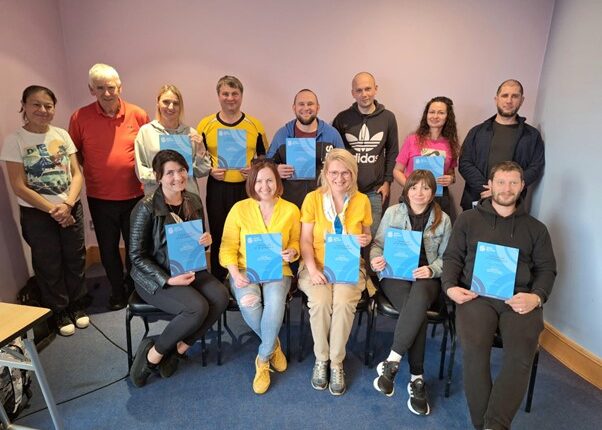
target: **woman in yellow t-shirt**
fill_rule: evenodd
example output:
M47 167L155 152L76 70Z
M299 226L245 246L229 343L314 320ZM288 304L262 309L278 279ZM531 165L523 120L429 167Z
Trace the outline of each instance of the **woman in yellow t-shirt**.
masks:
M249 197L234 204L225 221L219 255L220 264L228 269L231 292L236 299L244 319L251 329L260 337L261 341L255 362L256 374L253 383L253 390L258 394L264 394L270 386L270 364L278 373L287 369L287 361L279 342L278 335L283 319L287 296L293 275L288 263L299 259L300 212L294 204L282 199L283 186L274 162L262 160L252 165L246 181L246 192ZM282 237L282 279L270 282L252 283L247 272L246 235L280 233Z
M327 155L319 178L320 188L308 194L303 203L301 213L301 246L302 262L298 275L299 288L307 295L316 361L312 372L311 385L318 390L324 390L328 386L332 395L342 395L346 389L343 367L346 344L352 327L356 306L368 281L363 262L360 263L359 280L356 285L349 284L329 283L324 273L325 235L329 233L357 235L361 247L367 246L371 240L370 227L372 220L370 203L367 196L358 191L357 182L358 167L355 158L344 149L334 149ZM330 378L328 374L330 366Z

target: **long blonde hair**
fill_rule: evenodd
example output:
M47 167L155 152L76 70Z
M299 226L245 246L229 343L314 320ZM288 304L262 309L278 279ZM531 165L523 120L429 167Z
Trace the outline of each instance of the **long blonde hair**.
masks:
M161 116L160 112L159 103L162 95L168 92L171 92L178 98L180 111L179 112L179 116L178 120L181 125L183 120L184 114L184 103L182 95L179 89L175 85L169 84L164 84L160 89L158 93L156 101L157 101L156 110L156 118L159 122L161 120Z

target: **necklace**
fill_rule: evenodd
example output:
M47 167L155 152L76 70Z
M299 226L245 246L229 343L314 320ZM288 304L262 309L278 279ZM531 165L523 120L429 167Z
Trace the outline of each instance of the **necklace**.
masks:
M166 203L171 213L175 214L176 215L180 218L181 218L181 213L183 204L173 206L167 203Z

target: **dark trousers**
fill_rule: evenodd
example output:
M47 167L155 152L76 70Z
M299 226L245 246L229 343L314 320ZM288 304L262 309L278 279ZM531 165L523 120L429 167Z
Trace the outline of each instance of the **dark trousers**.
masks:
M235 203L246 198L245 182L233 183L215 180L210 175L207 182L207 188L206 205L210 231L212 236L212 241L210 259L210 266L211 272L218 280L223 281L228 273L219 263L219 252L223 230L226 218L230 210Z
M33 270L36 276L36 281L40 289L42 304L57 312L68 309L75 310L80 306L79 302L87 293L84 275L85 265L85 254L83 212L81 203L77 202L72 209L72 214L76 221L74 225L64 228L59 225L49 214L34 208L20 206L20 222L23 236L31 249Z
M176 315L166 327L155 343L156 350L161 354L165 354L173 350L179 341L184 341L187 345L191 345L203 336L207 331L217 320L226 309L229 299L229 293L225 286L207 271L196 272L195 280L188 286L171 286L158 289L153 295L137 285L135 289L144 301L170 314Z
M381 290L389 300L395 309L399 311L400 315L397 321L394 336L392 350L401 355L408 353L408 361L410 368L410 373L414 375L422 375L424 372L423 368L427 328L427 317L426 312L439 295L440 291L440 279L420 279L413 282L409 281L385 278L381 282Z
M539 336L543 328L543 309L537 308L526 314L518 314L502 301L483 297L478 297L457 307L457 325L463 351L463 367L465 392L472 422L476 429L488 428L496 430L510 428L511 423L519 407L527 387L532 363L538 343ZM503 354L502 367L495 381L491 382L490 355L494 336L498 326L503 340Z
M125 297L129 289L133 289L133 282L129 274L131 267L128 252L129 247L130 213L142 196L133 199L118 201L105 200L88 197L88 204L94 227L99 249L101 261L112 289L111 293L112 297ZM125 264L126 272L124 277L124 268L119 251L120 237L123 237L125 245Z

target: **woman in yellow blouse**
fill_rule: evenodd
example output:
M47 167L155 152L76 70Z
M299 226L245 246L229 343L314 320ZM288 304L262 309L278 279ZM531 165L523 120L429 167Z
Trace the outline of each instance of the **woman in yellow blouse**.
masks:
M311 383L314 389L323 390L328 387L332 395L342 395L346 389L343 367L346 344L352 327L356 306L369 279L366 275L363 261L360 265L359 283L355 285L328 283L323 271L324 266L325 234L329 233L358 235L360 247L366 247L371 241L370 227L372 220L370 203L367 196L358 191L357 182L358 167L355 158L344 149L332 149L327 156L319 180L321 187L307 195L303 203L301 213L301 247L302 261L298 275L299 288L307 295L316 362L313 369ZM330 366L330 378L327 372Z
M264 394L270 386L270 364L278 373L287 369L287 360L280 346L278 335L283 319L286 300L293 274L288 264L299 258L300 212L294 204L280 198L283 191L283 186L275 165L271 161L261 160L251 167L246 183L246 191L249 198L238 202L233 206L226 218L219 255L220 264L228 269L231 290L239 305L243 318L249 326L260 338L261 342L255 362L256 374L253 383L253 390L258 394ZM245 235L261 233L282 233L283 280L256 284L251 283L246 275Z

